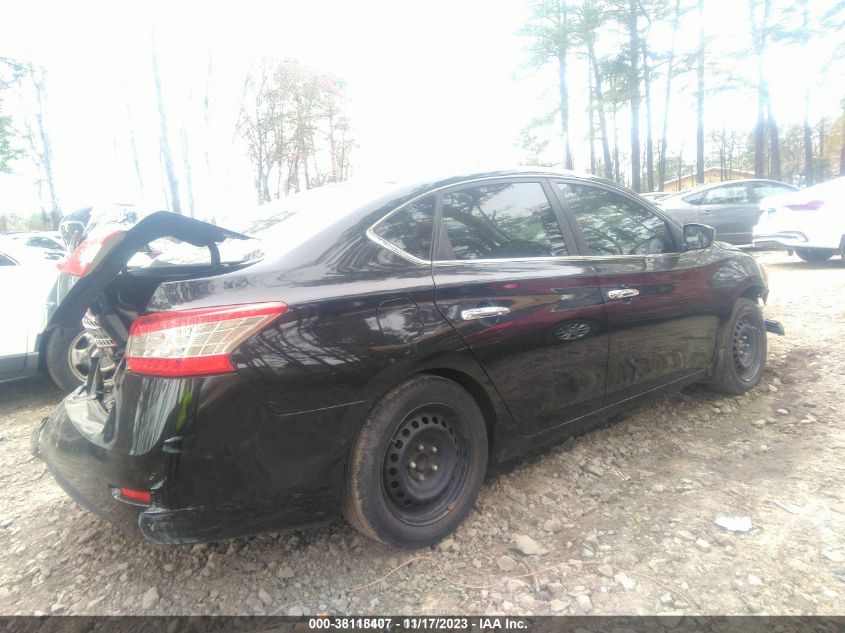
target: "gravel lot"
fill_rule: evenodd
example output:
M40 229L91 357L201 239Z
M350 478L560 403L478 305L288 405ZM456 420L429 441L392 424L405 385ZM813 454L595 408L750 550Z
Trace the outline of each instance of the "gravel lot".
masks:
M0 384L0 614L270 614L334 613L607 614L705 613L832 614L845 612L845 334L845 269L838 260L811 265L781 254L763 253L772 289L765 315L783 321L787 337L770 337L768 369L760 386L745 397L723 398L696 386L641 406L609 426L535 454L490 474L473 513L454 536L433 549L407 554L367 541L338 519L329 527L194 546L163 548L127 538L69 500L28 450L30 431L56 404L62 395L45 379ZM748 517L752 527L746 532L729 531L714 522L721 516ZM420 557L383 580L378 579L414 557Z

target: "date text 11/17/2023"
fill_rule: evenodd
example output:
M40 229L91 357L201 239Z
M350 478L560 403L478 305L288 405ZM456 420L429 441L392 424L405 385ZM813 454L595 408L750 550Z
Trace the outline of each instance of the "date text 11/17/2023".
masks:
M384 631L395 630L510 630L525 630L529 627L527 621L517 618L481 617L471 618L461 617L313 617L308 619L308 627L312 630L358 630L367 629Z

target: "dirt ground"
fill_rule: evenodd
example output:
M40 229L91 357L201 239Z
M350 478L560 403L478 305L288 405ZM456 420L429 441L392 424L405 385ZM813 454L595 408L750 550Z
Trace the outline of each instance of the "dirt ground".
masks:
M723 398L697 386L643 405L607 427L533 455L489 476L475 509L453 537L430 550L407 554L365 540L339 518L329 527L168 549L126 537L68 499L28 449L30 430L61 398L46 378L0 385L0 613L6 614L307 614L311 613L472 614L845 614L845 303L845 267L837 260L811 265L782 254L762 253L772 288L765 314L784 323L787 337L769 336L768 367L760 386L741 398ZM750 518L749 531L731 531L716 524L717 517ZM394 568L420 555L418 559L378 582Z

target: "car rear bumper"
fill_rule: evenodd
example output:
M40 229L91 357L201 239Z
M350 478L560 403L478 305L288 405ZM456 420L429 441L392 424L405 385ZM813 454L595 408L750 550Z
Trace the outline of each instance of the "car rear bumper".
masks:
M837 249L839 246L839 240L835 235L825 236L826 237L810 236L800 231L782 231L782 232L763 234L755 234L753 238L753 247L783 250L802 249L811 249L815 248L824 249Z
M109 411L81 390L67 397L37 431L32 445L62 488L80 504L126 532L160 544L175 544L219 539L314 524L330 520L339 509L347 454L357 426L353 421L363 414L363 403L283 416L270 414L235 375L200 379L152 379L127 374ZM119 486L152 493L151 505L135 505L118 498L114 492Z

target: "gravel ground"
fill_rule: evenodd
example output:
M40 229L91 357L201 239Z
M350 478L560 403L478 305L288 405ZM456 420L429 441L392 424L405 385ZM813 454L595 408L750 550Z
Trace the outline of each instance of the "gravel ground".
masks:
M783 321L787 337L770 337L768 368L760 386L745 396L724 398L696 386L641 406L606 427L532 455L491 474L471 515L453 537L428 550L407 554L367 541L338 519L329 527L168 549L129 539L75 504L55 484L42 463L28 456L29 431L57 404L61 394L45 379L0 384L0 614L292 614L312 613L511 614L845 614L845 355L843 351L845 270L838 260L809 265L781 254L763 253L772 289L766 315ZM715 522L721 516L751 519L748 531L729 531ZM380 578L415 557L385 580Z

